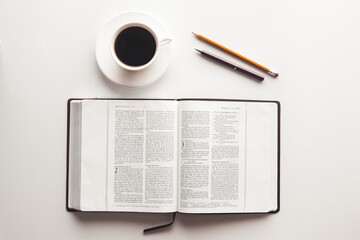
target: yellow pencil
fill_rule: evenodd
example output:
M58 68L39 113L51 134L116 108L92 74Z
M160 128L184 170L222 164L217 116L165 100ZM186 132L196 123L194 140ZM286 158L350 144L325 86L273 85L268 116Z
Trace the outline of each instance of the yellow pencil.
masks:
M192 32L195 36L203 40L220 48L242 59L264 70L269 74L275 77L276 77L280 74L277 71L273 70L262 65L238 53L237 53L234 51L207 38L199 34L194 33Z

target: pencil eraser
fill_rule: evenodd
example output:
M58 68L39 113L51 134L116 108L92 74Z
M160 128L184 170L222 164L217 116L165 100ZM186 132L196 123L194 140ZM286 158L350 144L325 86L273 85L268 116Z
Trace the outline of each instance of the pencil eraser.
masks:
M279 74L276 70L270 69L268 73L274 77L280 76L279 75Z

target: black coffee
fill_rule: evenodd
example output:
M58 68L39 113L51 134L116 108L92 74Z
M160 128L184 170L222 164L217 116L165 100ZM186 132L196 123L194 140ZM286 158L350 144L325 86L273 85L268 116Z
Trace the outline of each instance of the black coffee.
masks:
M156 49L156 43L154 38L152 34L147 30L141 27L129 27L121 32L116 38L114 45L115 53L119 60L125 64L131 66L139 66L144 65L150 61L153 57L155 53Z

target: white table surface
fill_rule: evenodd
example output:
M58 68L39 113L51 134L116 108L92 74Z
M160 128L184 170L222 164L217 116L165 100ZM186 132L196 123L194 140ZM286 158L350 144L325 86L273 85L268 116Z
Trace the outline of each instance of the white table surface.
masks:
M63 0L59 1L37 0L0 0L0 146L0 239L138 239L143 237L149 239L360 239L360 181L360 57L360 2L356 0L273 1L157 1ZM141 230L170 220L168 215L121 213L70 213L65 211L66 133L66 102L70 97L99 97L166 98L199 97L277 100L282 103L281 128L281 212L271 216L248 215L179 215L173 227L144 236ZM145 88L129 89L114 85L103 76L96 63L94 52L97 33L106 21L119 13L131 10L145 11L157 17L168 27L174 39L171 65L158 82ZM260 84L246 77L203 59L194 51L195 47L213 51L231 59L235 59L200 41L190 34L191 30L205 35L264 64L279 70L280 76L275 79L269 76Z

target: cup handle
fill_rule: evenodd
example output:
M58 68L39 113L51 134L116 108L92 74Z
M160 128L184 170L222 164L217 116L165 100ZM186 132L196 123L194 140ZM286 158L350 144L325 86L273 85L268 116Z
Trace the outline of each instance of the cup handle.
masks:
M164 37L159 41L159 45L162 46L167 44L171 42L172 40L170 37L166 36Z

